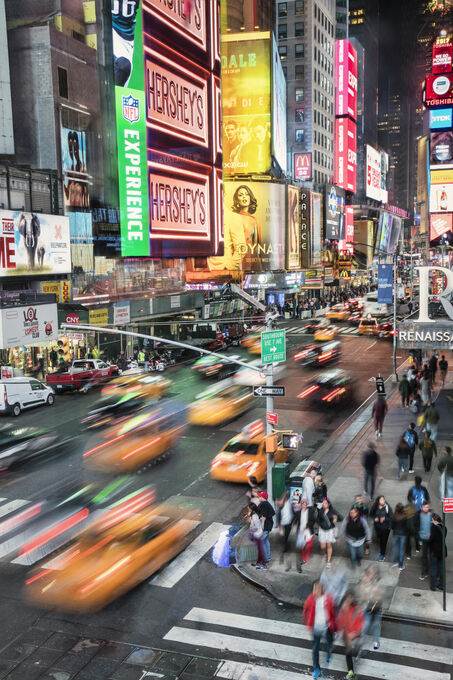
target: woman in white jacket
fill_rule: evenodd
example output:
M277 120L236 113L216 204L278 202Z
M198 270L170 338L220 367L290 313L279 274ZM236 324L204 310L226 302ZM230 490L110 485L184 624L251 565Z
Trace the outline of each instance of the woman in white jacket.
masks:
M265 555L263 541L263 529L261 519L258 513L257 506L251 501L248 506L249 511L248 513L247 520L250 525L249 530L250 536L257 546L258 552L258 559L256 563L256 569L268 569Z

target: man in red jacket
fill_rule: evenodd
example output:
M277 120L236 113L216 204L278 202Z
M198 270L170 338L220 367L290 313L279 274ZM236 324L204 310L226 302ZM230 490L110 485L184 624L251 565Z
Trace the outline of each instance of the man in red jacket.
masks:
M320 644L323 637L325 637L327 644L327 650L326 663L330 662L333 640L333 635L335 627L335 607L332 597L328 594L324 593L324 589L321 583L318 581L313 584L313 590L306 600L304 605L303 614L303 622L311 629L313 636L312 648L313 662L313 678L319 678L320 674L319 655Z

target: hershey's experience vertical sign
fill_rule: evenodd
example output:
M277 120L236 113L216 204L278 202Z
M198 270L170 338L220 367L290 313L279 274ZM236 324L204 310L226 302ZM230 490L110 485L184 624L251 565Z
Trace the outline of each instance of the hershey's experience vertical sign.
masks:
M311 263L310 260L310 190L301 189L300 194L300 242L301 264L301 268L309 267Z

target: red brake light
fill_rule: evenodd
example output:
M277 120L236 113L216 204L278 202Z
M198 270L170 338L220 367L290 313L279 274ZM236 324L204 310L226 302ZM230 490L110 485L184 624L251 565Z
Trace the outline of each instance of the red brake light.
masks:
M345 388L337 388L332 391L323 397L322 400L323 401L331 402L335 397L345 392Z
M298 398L304 398L312 393L318 389L319 389L319 385L313 385L311 386L302 392L298 395L297 394Z
M330 351L322 353L319 356L319 361L325 361L327 360L333 356L333 351Z

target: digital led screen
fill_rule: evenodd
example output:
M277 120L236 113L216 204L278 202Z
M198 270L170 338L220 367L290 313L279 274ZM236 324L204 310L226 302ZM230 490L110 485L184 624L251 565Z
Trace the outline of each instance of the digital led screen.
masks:
M287 120L286 105L286 80L284 75L280 57L274 36L272 38L272 57L273 61L272 72L273 101L272 116L272 145L274 158L280 167L282 172L286 172L287 166L287 137L286 124Z
M335 125L336 132L335 139L335 184L344 189L352 192L356 192L357 156L357 140L356 123L347 117L336 118Z
M429 124L430 130L443 129L448 129L453 127L453 108L444 108L442 109L433 109L429 111Z
M349 40L336 40L335 71L336 99L336 116L349 116L355 121L357 118L357 95L358 77L357 52Z
M326 184L325 197L325 238L331 240L340 240L342 228L344 234L344 216L345 194L344 190L333 185Z
M312 156L311 152L307 153L294 153L294 179L297 181L310 181L312 177Z
M453 104L453 74L446 73L439 75L427 75L425 83L425 104L427 107L440 106L449 106Z
M372 199L385 203L388 201L387 181L387 177L389 166L389 159L388 154L379 151L366 144L366 196Z
M433 43L432 54L432 70L433 74L448 73L453 71L452 66L453 46L450 41L450 38L446 37L441 37Z
M445 169L448 168L453 168L453 130L446 130L439 132L431 132L430 137L430 168L440 166Z

